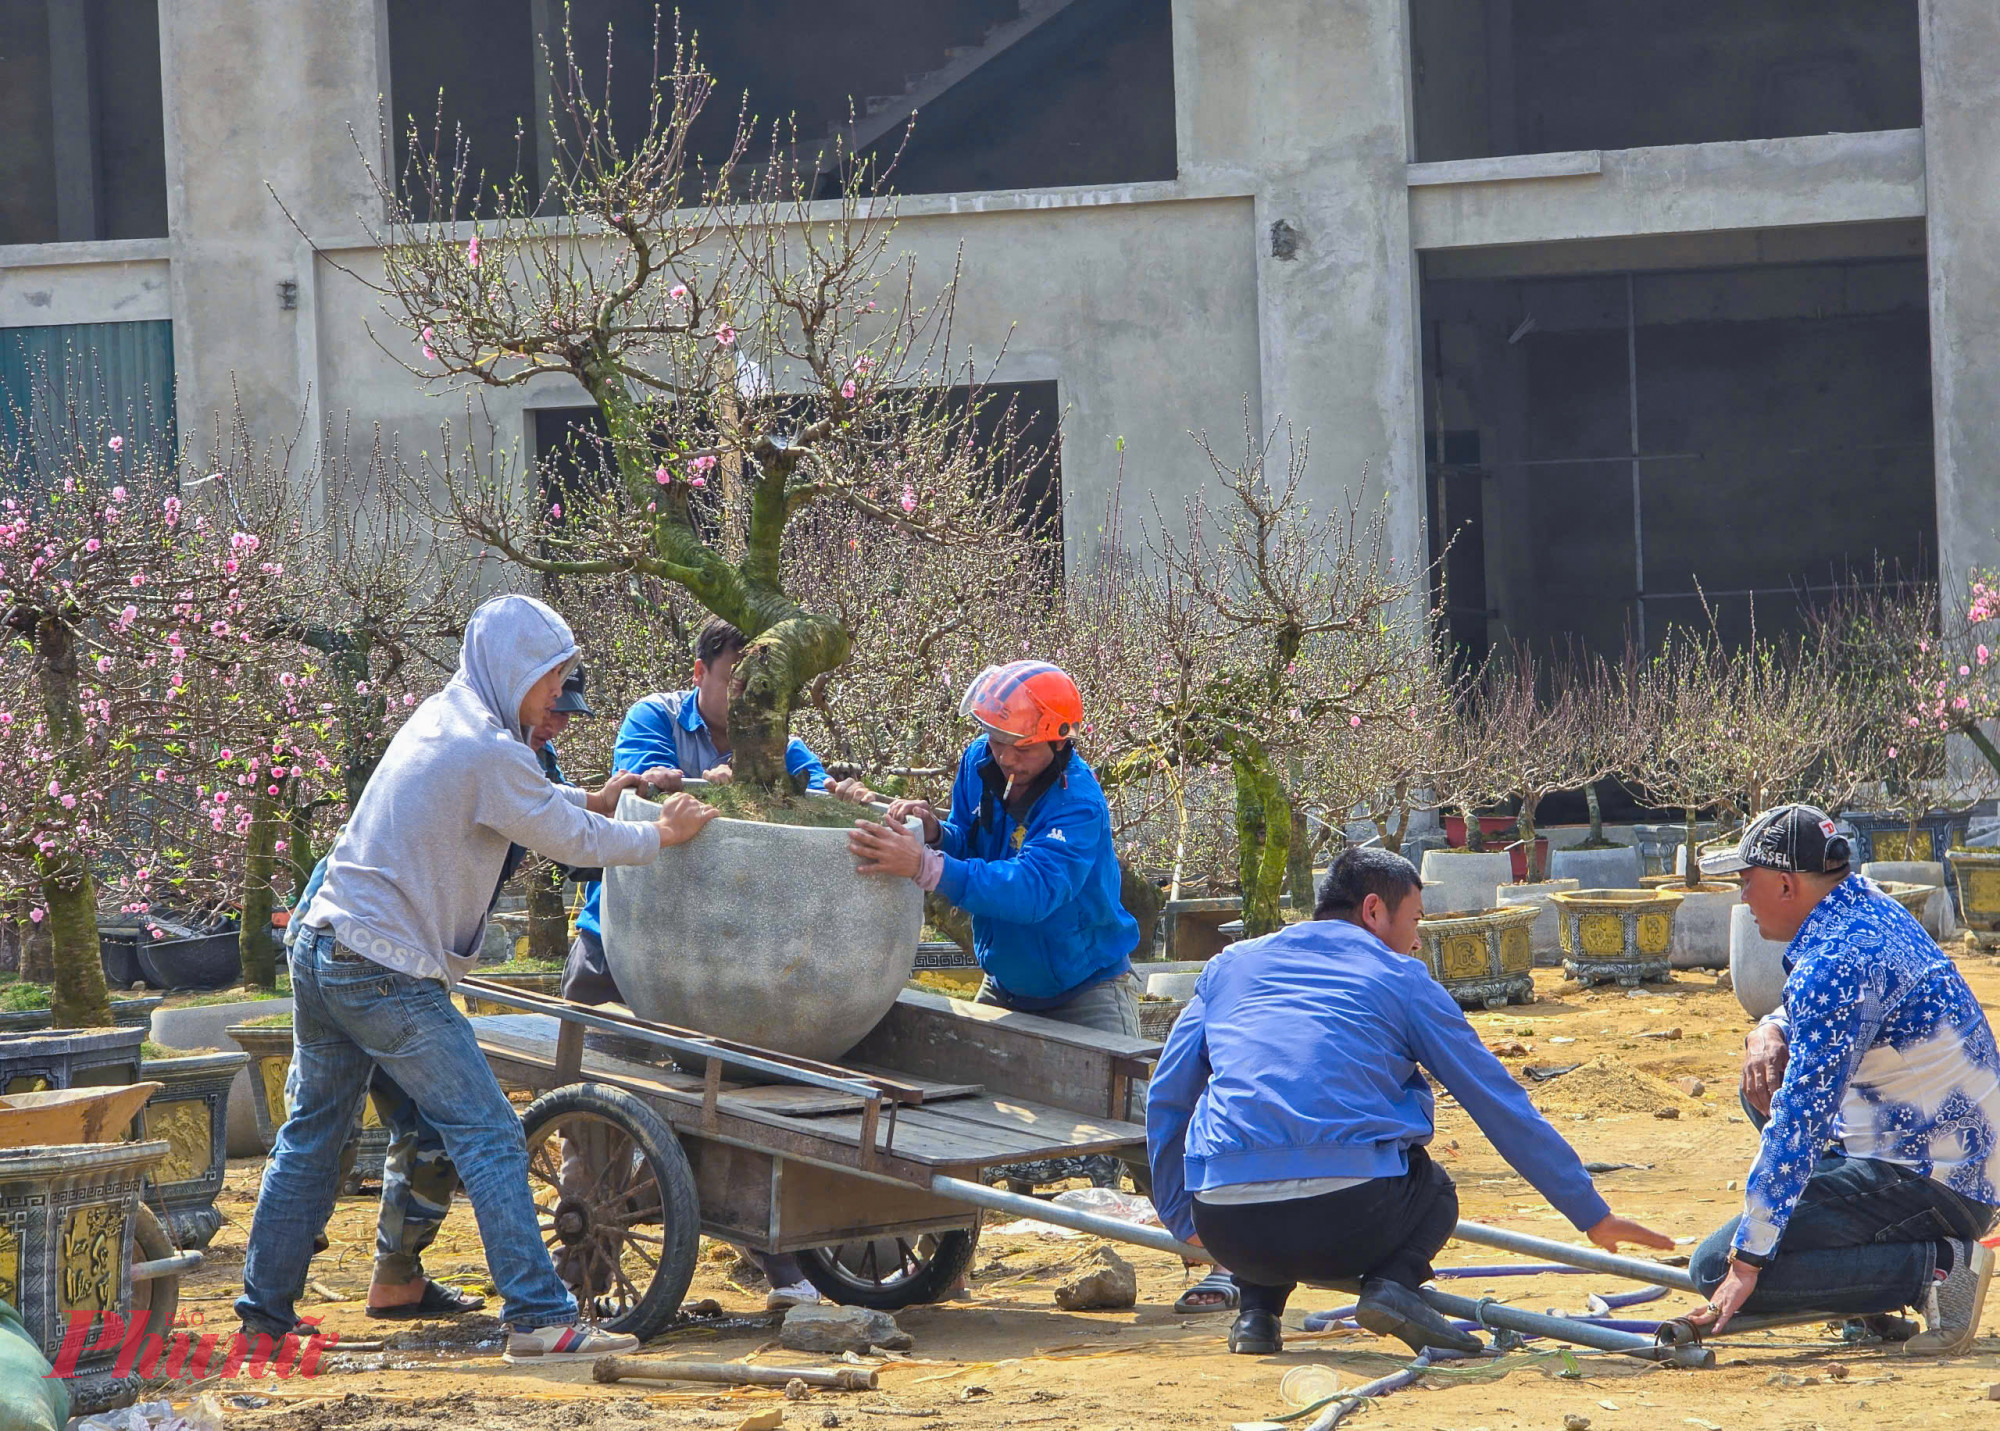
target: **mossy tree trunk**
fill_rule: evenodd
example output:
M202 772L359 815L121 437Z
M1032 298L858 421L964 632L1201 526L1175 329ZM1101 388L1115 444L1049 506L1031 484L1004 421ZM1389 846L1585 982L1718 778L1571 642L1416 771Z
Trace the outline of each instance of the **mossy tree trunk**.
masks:
M262 792L251 795L250 826L246 839L243 866L241 923L239 933L239 951L244 984L258 989L275 990L277 985L274 944L271 936L274 904L273 881L277 863L275 846L284 820L275 798Z
M1538 853L1536 818L1540 797L1532 794L1523 797L1517 823L1517 837L1524 842L1526 883L1540 882L1544 877L1543 862Z
M73 847L37 855L36 864L51 944L53 1026L63 1028L104 1026L111 1023L108 992L102 969L96 923L96 892L87 851ZM56 764L64 787L78 791L87 788L96 758L84 728L79 705L80 672L76 635L67 622L51 612L16 613L15 626L31 625L36 677L51 745L62 753Z
M528 954L531 959L561 963L566 957L568 950L568 919L563 897L563 872L554 865L544 864L530 871L527 877Z
M1604 835L1602 813L1598 790L1595 781L1583 786L1587 804L1589 824L1588 841L1593 848L1601 847L1607 843Z
M1236 798L1239 879L1243 893L1244 937L1254 938L1284 927L1279 902L1287 876L1292 837L1292 805L1269 754L1255 741L1240 739L1229 743Z
M1701 881L1697 845L1698 808L1690 807L1685 810L1685 841L1686 867L1683 883L1690 889L1696 889Z

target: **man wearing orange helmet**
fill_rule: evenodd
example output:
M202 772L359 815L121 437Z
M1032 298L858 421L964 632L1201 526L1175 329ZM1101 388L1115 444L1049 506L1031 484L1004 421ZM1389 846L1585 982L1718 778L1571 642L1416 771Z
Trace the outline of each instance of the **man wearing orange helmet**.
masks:
M1071 678L1049 663L1025 660L989 668L976 678L959 708L985 731L961 756L948 812L941 817L923 800L898 800L889 807L887 824L858 823L848 842L863 872L905 876L972 915L976 959L986 976L976 1000L1112 1033L1139 1036L1137 982L1128 963L1139 942L1138 925L1120 901L1120 874L1105 797L1091 769L1073 746L1083 716L1081 696ZM902 826L907 815L922 821L922 838Z

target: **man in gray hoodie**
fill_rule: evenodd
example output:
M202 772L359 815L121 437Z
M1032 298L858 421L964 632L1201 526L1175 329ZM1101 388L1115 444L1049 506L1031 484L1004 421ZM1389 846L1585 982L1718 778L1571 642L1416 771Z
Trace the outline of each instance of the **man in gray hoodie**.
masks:
M471 1026L451 1001L451 988L476 962L486 918L514 842L569 865L639 865L696 836L715 812L686 795L670 797L653 824L609 819L621 791L641 783L640 774L619 774L594 794L549 782L529 743L529 732L545 721L579 652L569 628L551 608L527 596L502 596L482 604L468 625L457 673L399 730L328 857L324 882L301 917L304 928L290 951L298 1092L267 1165L250 1238L238 1311L248 1332L280 1337L292 1331L314 1240L333 1208L340 1148L378 1062L442 1136L472 1204L510 1334L505 1359L515 1363L583 1360L636 1347L636 1340L579 1326L576 1302L555 1274L539 1232L520 1121L480 1053Z

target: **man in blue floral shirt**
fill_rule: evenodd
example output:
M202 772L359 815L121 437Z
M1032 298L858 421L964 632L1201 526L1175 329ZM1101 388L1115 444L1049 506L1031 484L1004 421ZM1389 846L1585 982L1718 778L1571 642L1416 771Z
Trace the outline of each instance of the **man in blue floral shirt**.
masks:
M1960 973L1906 910L1849 869L1849 843L1817 808L1797 804L1769 811L1751 824L1737 850L1702 861L1704 875L1742 871L1744 897L1765 939L1788 940L1783 1005L1754 1031L1746 1045L1743 1100L1762 1125L1761 1149L1748 1179L1742 1216L1706 1239L1690 1269L1711 1302L1693 1321L1722 1330L1735 1314L1820 1311L1871 1314L1913 1305L1925 1314L1926 1329L1904 1345L1911 1353L1962 1354L1976 1337L1995 1258L1979 1240L1993 1224L2000 1204L2000 1053L1985 1015Z

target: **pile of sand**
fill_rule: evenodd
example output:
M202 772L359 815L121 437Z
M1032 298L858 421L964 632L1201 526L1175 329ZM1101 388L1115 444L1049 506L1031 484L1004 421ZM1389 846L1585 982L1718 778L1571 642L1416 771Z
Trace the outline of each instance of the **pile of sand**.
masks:
M1655 1075L1618 1063L1597 1059L1545 1084L1529 1086L1529 1098L1545 1115L1582 1113L1597 1116L1652 1112L1667 1107L1685 1109L1697 1103L1673 1084Z

